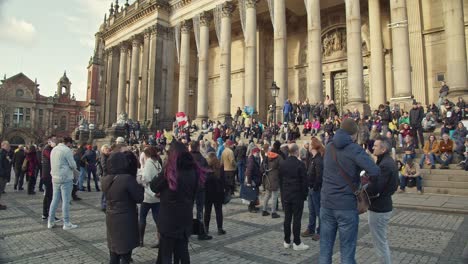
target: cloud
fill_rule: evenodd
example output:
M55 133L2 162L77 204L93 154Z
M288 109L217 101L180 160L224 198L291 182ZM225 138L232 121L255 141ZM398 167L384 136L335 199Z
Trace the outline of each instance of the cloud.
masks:
M75 0L81 8L80 8L82 12L88 15L88 16L95 17L103 18L105 12L106 13L107 12L111 1L107 0Z
M95 48L95 40L91 37L87 38L89 37L83 37L79 39L79 43L84 46L90 48Z
M35 37L37 32L34 26L30 23L22 19L19 19L15 17L5 17L0 20L0 40L9 43L9 42L25 46L31 46L34 42ZM0 3L4 3L5 0L0 0Z

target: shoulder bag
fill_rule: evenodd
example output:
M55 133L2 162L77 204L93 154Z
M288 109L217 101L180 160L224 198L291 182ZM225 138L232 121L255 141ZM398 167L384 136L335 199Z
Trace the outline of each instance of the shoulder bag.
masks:
M331 143L331 147L333 158L337 165L340 172L340 174L347 183L352 190L355 196L356 196L357 204L357 209L360 215L366 212L367 212L371 202L368 194L366 190L361 188L357 188L352 182L351 178L348 175L342 168L339 163L337 159L335 146Z

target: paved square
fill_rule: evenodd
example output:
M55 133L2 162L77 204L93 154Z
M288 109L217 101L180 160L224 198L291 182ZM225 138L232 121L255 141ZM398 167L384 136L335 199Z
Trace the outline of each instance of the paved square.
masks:
M41 220L43 195L39 193L33 196L28 195L24 192L13 192L10 184L2 200L10 207L5 211L0 211L0 263L22 263L26 264L64 263L68 264L81 263L108 263L108 252L106 236L105 214L99 210L101 193L93 192L82 192L78 194L84 200L71 203L71 221L79 225L78 229L67 231L61 229L62 224L58 223L56 228L50 230L46 229L46 222ZM253 214L247 212L247 206L238 199L234 200L223 208L224 218L224 228L228 233L222 237L217 235L216 223L213 210L210 228L214 240L206 241L198 241L195 236L190 239L191 262L196 264L215 263L244 264L273 264L286 263L303 264L318 263L319 251L319 243L308 238L303 240L311 249L300 252L282 248L284 212L280 211L281 219L273 219L269 216L262 218L261 213ZM468 263L468 259L463 259L464 252L468 252L468 216L409 210L395 210L389 226L389 239L394 263L434 264L439 263ZM360 216L359 236L356 257L357 263L380 263L374 250L367 222L367 213ZM154 263L157 256L157 250L149 247L156 242L156 228L149 214L144 247L135 249L133 253L134 263ZM333 263L340 263L339 242L338 237L333 257ZM306 209L302 218L302 230L306 229L308 222L308 214ZM60 207L56 216L61 217Z

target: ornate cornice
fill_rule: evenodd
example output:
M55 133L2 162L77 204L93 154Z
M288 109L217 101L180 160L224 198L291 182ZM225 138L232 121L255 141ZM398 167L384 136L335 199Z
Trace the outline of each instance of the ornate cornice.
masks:
M126 41L122 41L119 45L120 51L121 53L126 52L128 52L130 44L129 46L129 43Z
M122 30L124 30L130 25L135 23L145 17L150 15L156 11L162 10L170 13L170 6L166 0L151 0L143 4L138 7L138 9L131 10L124 18L121 13L115 18L115 22L107 27L103 33L103 38L106 39L109 37Z
M131 38L132 47L139 47L142 43L142 39L141 35L137 34L135 36L134 34Z
M179 0L177 1L171 5L172 12L174 12L174 11L183 7L191 3L193 1L191 0Z
M246 9L247 8L256 8L256 6L258 2L258 0L245 0Z
M188 33L192 30L193 26L192 20L190 19L186 20L181 21L181 32L184 33Z
M202 11L204 12L200 13L200 26L209 26L213 18L212 12L208 11Z
M222 17L232 17L233 12L235 11L236 7L234 3L230 1L229 1L222 4Z

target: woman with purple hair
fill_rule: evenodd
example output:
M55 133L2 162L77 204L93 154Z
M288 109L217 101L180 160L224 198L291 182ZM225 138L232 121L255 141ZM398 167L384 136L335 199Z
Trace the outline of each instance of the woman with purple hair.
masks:
M196 193L199 186L205 183L205 170L199 166L184 144L177 142L173 142L169 148L168 158L163 177L157 177L150 183L150 187L153 192L160 195L160 209L158 223L158 228L161 236L158 257L156 263L166 264L173 263L190 263L190 258L188 250L188 240L192 232L193 206Z

